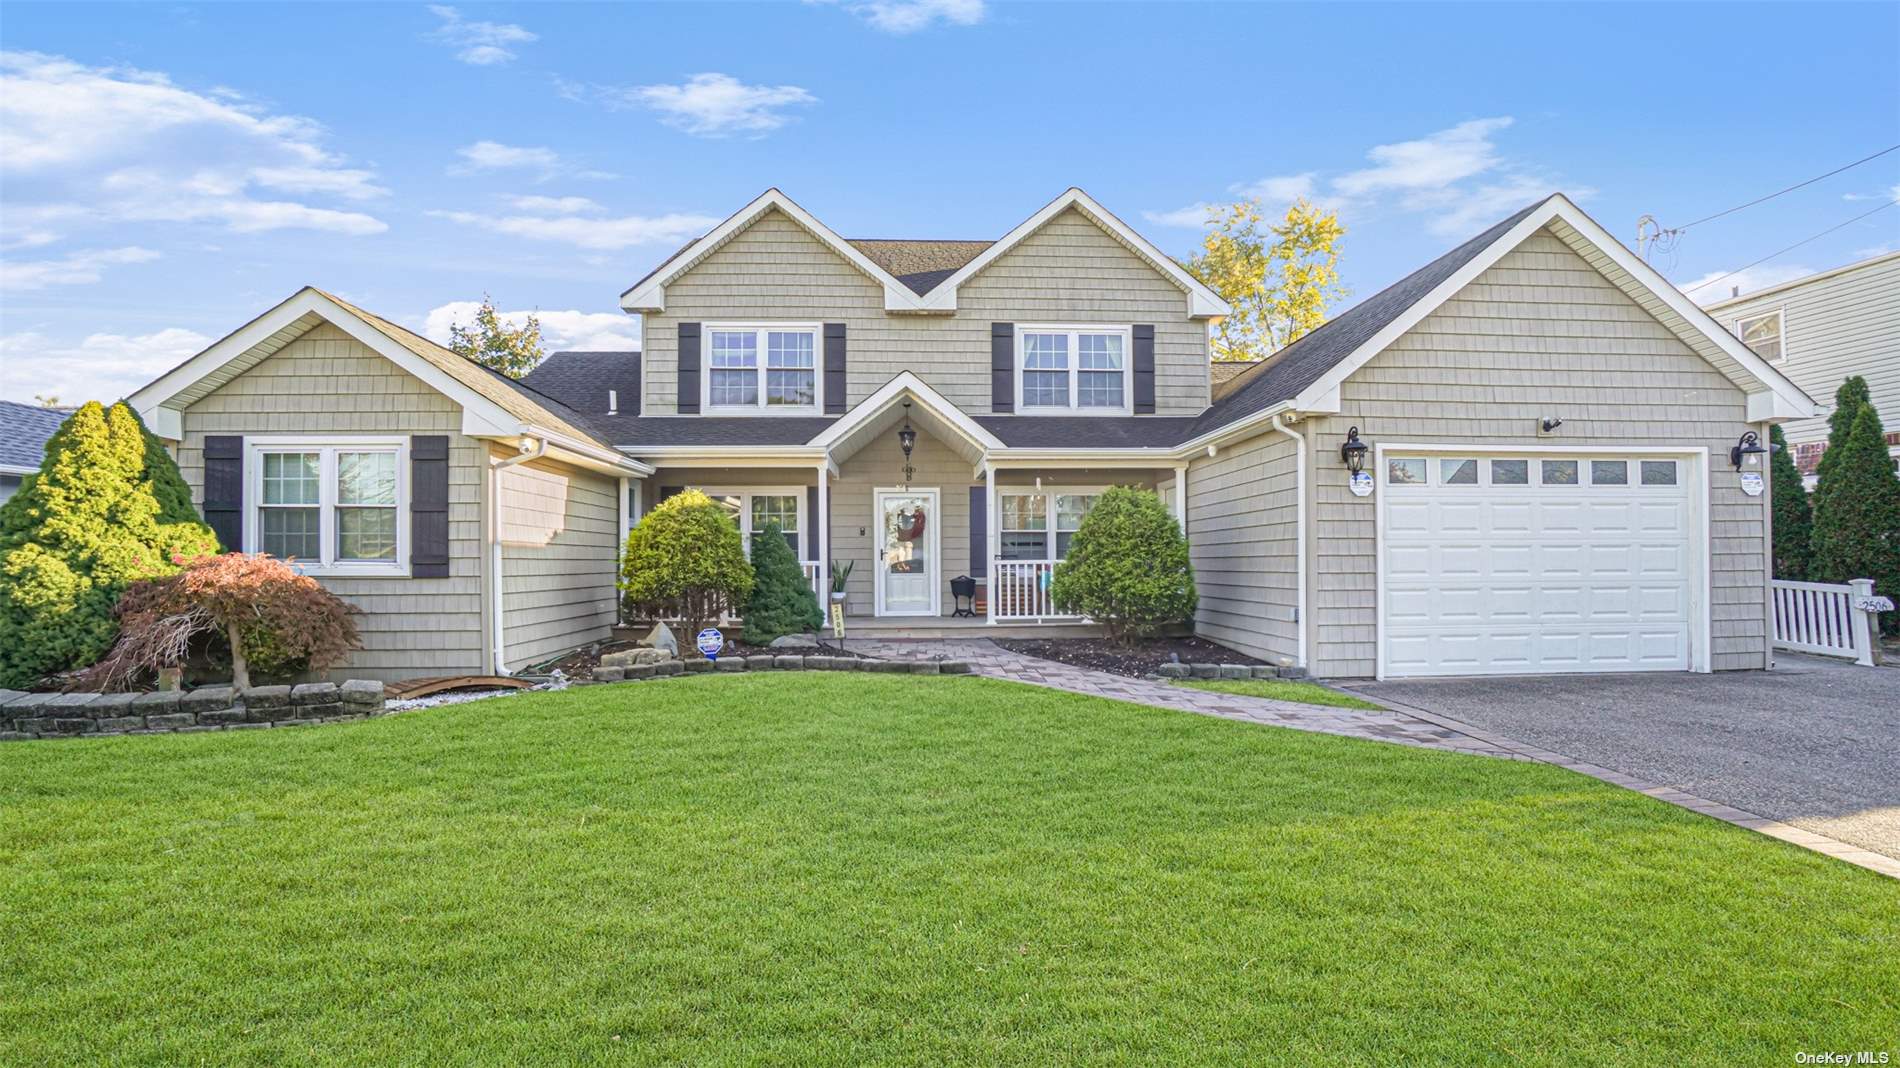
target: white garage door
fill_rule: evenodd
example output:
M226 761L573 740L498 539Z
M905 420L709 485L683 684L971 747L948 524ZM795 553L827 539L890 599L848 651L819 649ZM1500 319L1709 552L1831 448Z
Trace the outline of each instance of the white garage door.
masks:
M1404 454L1384 451L1379 475L1383 514L1382 611L1383 675L1396 676L1688 670L1702 567L1692 492L1695 464L1682 457Z

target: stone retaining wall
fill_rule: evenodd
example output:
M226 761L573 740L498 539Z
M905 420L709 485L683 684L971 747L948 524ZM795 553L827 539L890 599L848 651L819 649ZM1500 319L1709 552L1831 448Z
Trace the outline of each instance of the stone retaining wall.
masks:
M385 705L383 683L367 680L351 680L343 683L321 682L290 686L255 687L238 697L229 686L144 693L27 693L0 689L0 741L90 735L200 731L288 726L357 719L384 713Z

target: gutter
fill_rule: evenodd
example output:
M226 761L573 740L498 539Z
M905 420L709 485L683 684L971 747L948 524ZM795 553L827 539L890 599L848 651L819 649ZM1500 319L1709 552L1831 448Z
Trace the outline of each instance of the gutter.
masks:
M1297 665L1302 668L1308 667L1307 636L1308 603L1307 532L1308 514L1307 489L1307 438L1285 424L1283 414L1277 413L1271 417L1271 428L1293 439L1296 444L1296 605Z
M505 663L504 652L502 545L500 527L501 514L500 493L500 474L504 469L543 458L548 454L549 441L543 437L522 440L519 455L501 460L489 459L490 521L490 587L492 658L495 674L505 676L511 674Z

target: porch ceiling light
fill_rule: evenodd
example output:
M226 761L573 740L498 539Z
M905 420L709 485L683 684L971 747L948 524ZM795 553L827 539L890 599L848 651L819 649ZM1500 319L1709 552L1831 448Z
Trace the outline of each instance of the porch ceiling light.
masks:
M1351 474L1356 475L1363 471L1365 456L1370 447L1360 437L1359 427L1354 426L1349 429L1346 440L1340 447L1340 456Z
M1759 466L1759 457L1770 450L1762 445L1757 432L1749 431L1743 434L1736 445L1730 449L1731 463L1738 472L1744 466Z
M904 486L907 491L914 477L914 469L911 462L912 454L916 441L916 431L911 427L908 414L912 402L906 398L903 402L905 414L903 427L898 431L898 440L904 456Z

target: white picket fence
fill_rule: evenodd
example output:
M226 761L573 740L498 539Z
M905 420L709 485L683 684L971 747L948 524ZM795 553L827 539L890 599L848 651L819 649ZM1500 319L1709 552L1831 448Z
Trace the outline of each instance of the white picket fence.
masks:
M1872 666L1876 614L1857 605L1874 595L1873 580L1857 579L1848 585L1778 580L1771 581L1774 610L1774 646L1788 650L1854 659L1858 664Z

